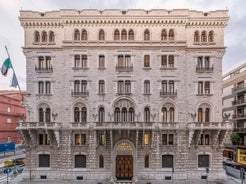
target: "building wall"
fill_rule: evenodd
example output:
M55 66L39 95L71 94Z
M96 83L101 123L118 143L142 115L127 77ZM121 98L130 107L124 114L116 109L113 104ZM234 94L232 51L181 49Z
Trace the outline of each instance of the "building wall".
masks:
M102 11L94 10L62 10L42 13L30 11L20 11L20 20L25 32L25 45L23 50L27 60L27 90L29 95L27 101L28 116L26 123L19 124L18 129L28 146L27 155L27 167L34 170L34 178L38 178L43 174L50 178L76 179L83 172L83 179L96 179L110 181L116 180L115 173L117 169L116 157L125 153L116 147L122 143L128 143L132 150L128 150L133 159L133 181L165 180L165 176L170 176L170 168L162 168L162 155L174 155L174 179L197 178L204 174L204 168L198 168L198 155L203 154L209 155L211 169L216 172L211 172L211 178L224 178L225 174L222 165L222 150L223 142L231 128L229 124L222 121L222 84L221 80L222 70L221 64L224 51L224 29L228 20L227 11L218 11L206 13L188 10L153 10L149 11L141 10L129 10L125 12L117 10L106 10ZM114 122L114 112L116 106L125 107L134 107L135 122ZM133 68L133 72L119 72L116 68L119 55L130 55ZM77 97L70 94L74 89L74 80L87 80L89 95ZM52 31L56 34L54 43L34 42L35 31L45 31ZM87 121L83 123L74 123L74 106L79 103L83 104L87 109ZM34 67L39 65L39 56L51 56L52 72L37 72ZM213 42L203 42L194 43L194 31L208 31L213 31L214 38ZM160 96L162 80L173 80L177 95ZM134 31L134 40L122 41L124 40L115 41L113 33L117 28L120 32L124 29ZM74 70L74 58L76 54L88 56L87 69ZM175 108L174 122L164 123L162 119L162 110L165 106ZM119 80L131 80L131 93L125 95L119 94L117 84ZM39 166L39 154L50 154L50 172L44 171ZM39 108L48 106L51 110L51 122L39 122ZM161 68L161 55L174 55L174 67L170 69ZM198 57L210 57L209 71L197 72ZM86 154L86 168L76 169L74 159L77 154ZM51 94L39 94L39 81L51 81ZM88 39L84 41L74 40L74 31L77 27L80 31L84 28L88 34ZM209 122L202 121L198 124L198 108L209 109ZM75 146L74 137L76 133L85 133L87 144L83 146ZM175 36L174 40L161 41L161 32L164 28L168 31L172 29ZM166 146L162 145L162 134L174 134L174 145ZM198 94L198 82L206 82L210 82L209 93ZM38 133L47 133L51 141L50 145L39 145ZM105 110L105 122L98 122L98 109L103 106ZM99 55L105 55L105 70L98 69ZM206 145L199 145L202 134L208 134L210 143ZM99 80L105 80L105 94L98 94ZM150 124L146 123L144 117L144 110L147 106L150 110ZM144 94L144 80L150 80L150 94ZM102 153L106 162L104 168L98 168L99 157ZM150 67L144 69L144 55L150 55ZM105 145L100 145L98 138L101 132L107 137ZM150 135L150 145L144 145L144 135L147 131ZM150 160L149 168L144 168L144 156L149 154ZM99 29L105 30L105 40L98 40ZM150 41L144 41L144 32L148 28L150 32ZM62 176L55 171L62 171Z
M25 109L21 104L21 97L18 91L9 91L4 90L0 91L0 104L1 108L0 113L0 140L1 143L8 142L14 142L19 145L22 141L19 135L16 130L16 123L20 121L21 116L25 117Z

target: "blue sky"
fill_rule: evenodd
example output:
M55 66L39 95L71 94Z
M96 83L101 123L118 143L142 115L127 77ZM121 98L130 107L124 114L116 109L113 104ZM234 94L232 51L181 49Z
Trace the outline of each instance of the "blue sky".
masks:
M8 48L10 55L21 89L26 89L25 80L26 82L26 62L25 57L22 51L22 47L24 46L24 32L18 19L19 14L19 10L31 10L44 12L47 11L63 9L90 9L88 8L104 10L105 9L113 9L113 8L126 10L127 9L184 9L182 8L188 9L205 11L222 10L228 9L230 18L228 25L225 30L225 39L226 53L223 58L223 74L238 66L246 62L246 0L89 0L91 1L83 0L0 0L0 21L1 25L0 34L0 67L7 56L5 49L5 44ZM0 75L0 90L6 89L10 90L16 88L9 87L12 76L10 71L7 77Z

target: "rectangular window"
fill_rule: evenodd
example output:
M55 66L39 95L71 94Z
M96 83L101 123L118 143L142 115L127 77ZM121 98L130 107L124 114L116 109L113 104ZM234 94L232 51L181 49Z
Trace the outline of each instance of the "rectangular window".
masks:
M145 80L144 83L144 94L150 94L150 81L149 80Z
M162 145L167 145L167 134L162 134Z
M75 134L75 145L86 145L86 134Z
M100 134L99 137L99 145L104 145L105 143L105 135L104 134Z
M210 81L206 81L205 84L205 88L204 86L205 90L205 94L210 94Z
M104 69L105 67L105 56L104 55L100 55L99 58L99 69Z
M38 134L39 138L39 145L50 145L50 140L48 136L48 134Z
M169 145L173 145L174 143L173 134L169 134L169 138L168 143Z
M50 167L50 155L45 154L41 154L40 156L39 154L39 167Z
M161 58L161 65L163 68L167 68L167 55L162 55Z
M7 118L7 123L11 123L12 122L11 118Z
M86 168L86 155L75 155L75 168Z
M150 143L150 134L149 133L145 133L144 136L144 145L149 145Z
M173 168L174 164L173 163L173 155L162 155L162 168Z
M86 69L87 67L87 55L82 55L82 68Z
M45 84L45 90L46 94L50 94L51 92L51 85L50 81L46 81Z
M144 67L150 67L150 56L148 55L144 55Z
M76 68L80 68L80 55L75 55L74 58L74 67Z
M169 67L168 65L169 68L174 68L174 56L172 55L170 55L168 59L169 59L168 62Z
M118 92L119 94L123 94L124 92L124 81L118 81Z
M203 94L203 82L199 81L201 82L198 82L198 94Z
M38 86L38 88L39 94L43 94L44 92L44 82L43 81L39 81Z
M81 91L82 93L86 93L87 91L87 81L86 80L82 80L81 83Z
M128 79L126 82L125 80L125 92L126 94L130 94L131 92L131 83Z
M209 159L209 155L198 155L198 167L209 167L210 164Z
M99 92L100 94L104 94L105 92L105 85L104 80L99 80Z

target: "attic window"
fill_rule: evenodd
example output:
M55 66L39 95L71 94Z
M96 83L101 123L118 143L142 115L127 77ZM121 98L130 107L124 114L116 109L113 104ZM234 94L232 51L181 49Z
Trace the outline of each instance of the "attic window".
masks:
M208 14L209 13L204 13L204 16L207 16Z
M40 13L41 16L44 16L44 13Z

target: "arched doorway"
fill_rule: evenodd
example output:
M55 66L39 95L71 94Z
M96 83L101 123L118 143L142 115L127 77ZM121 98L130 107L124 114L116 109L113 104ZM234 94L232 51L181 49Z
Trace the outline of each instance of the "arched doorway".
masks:
M116 144L114 152L115 152L115 176L116 180L133 180L134 174L134 148L133 144L129 141L127 140L123 140L125 141L121 141L117 144Z

